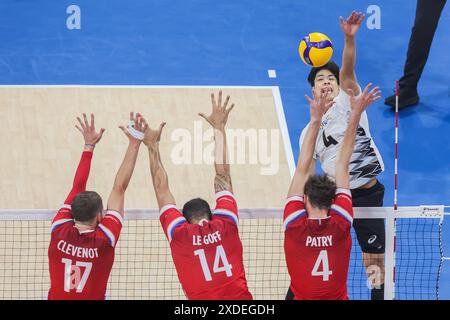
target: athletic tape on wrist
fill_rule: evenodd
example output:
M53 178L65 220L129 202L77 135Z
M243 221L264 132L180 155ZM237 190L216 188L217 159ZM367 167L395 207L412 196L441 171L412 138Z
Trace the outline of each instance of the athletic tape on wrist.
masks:
M127 127L127 131L131 134L130 135L139 140L143 140L144 138L144 133L137 130L134 127L135 124L134 121L130 121Z

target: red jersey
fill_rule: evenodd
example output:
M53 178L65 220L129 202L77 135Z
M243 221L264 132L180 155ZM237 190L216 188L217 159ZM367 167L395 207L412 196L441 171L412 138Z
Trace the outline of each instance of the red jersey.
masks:
M180 282L188 299L229 300L245 299L249 300L253 298L248 289L243 262L243 250L238 231L238 214L237 205L233 194L227 191L216 193L216 204L211 221L206 221L201 225L188 223L182 214L172 205L166 205L161 210L160 222L169 241L174 262Z
M74 225L69 204L59 210L52 223L51 232L51 240L48 251L51 286L48 295L49 300L59 299L70 300L74 299L93 300L105 299L107 284L114 260L114 250L121 231L123 221L119 212L109 210L95 230L80 232Z
M295 196L288 199L284 211L284 224L285 236L284 247L287 266L291 279L290 287L294 295L294 299L305 300L327 300L341 300L348 299L347 290L347 278L352 242L350 232L353 220L352 200L350 190L346 189L337 189L335 199L329 211L329 216L325 219L309 219L301 196Z
M108 280L114 260L114 249L120 235L123 219L120 213L112 210L107 210L106 214L99 225L94 230L81 232L75 227L71 211L71 203L78 193L85 191L90 169L93 152L85 151L82 155L74 179L72 189L64 202L64 206L60 209L52 222L50 244L48 249L49 267L51 285L48 295L48 299L104 299Z

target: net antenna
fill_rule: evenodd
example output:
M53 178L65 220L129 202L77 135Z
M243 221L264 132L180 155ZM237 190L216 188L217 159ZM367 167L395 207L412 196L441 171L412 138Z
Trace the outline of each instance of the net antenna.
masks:
M398 133L398 127L399 119L398 115L399 85L399 81L396 79L395 100L395 136L394 145L395 143L394 152L394 197L393 216L386 219L386 236L385 269L385 287L384 300L395 300L395 272L396 250L396 217L398 209Z

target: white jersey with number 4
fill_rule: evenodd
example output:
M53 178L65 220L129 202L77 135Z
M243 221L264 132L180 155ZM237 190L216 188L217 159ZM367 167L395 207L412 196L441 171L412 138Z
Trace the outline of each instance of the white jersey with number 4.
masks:
M314 159L319 159L323 171L334 179L335 176L335 162L340 150L341 146L347 127L351 113L350 102L350 97L341 88L338 96L334 98L334 104L323 117L315 146ZM381 156L370 134L368 120L366 112L363 112L357 131L354 150L350 160L349 170L350 176L350 189L357 188L365 184L374 178L384 170L384 164ZM300 137L300 149L302 145L309 125L309 123L303 130Z

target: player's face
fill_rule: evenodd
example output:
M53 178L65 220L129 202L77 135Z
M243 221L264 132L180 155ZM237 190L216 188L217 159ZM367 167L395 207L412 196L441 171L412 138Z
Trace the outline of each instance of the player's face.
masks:
M339 86L336 78L333 73L325 69L321 69L317 74L315 78L313 90L316 97L319 97L322 93L329 92L329 99L332 100L338 95L339 91Z

